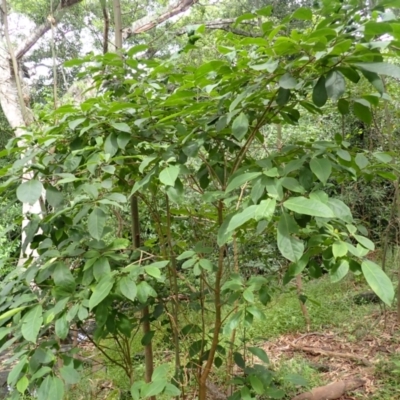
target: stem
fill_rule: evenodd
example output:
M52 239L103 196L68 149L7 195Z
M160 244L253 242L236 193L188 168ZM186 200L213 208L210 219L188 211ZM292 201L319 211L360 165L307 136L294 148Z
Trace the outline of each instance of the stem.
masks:
M207 379L211 371L216 351L219 341L219 335L222 323L221 285L224 268L224 254L225 246L221 246L219 250L218 267L216 276L214 297L215 315L215 319L213 336L208 358L199 378L199 393L198 400L206 400L207 396ZM221 225L223 221L223 202L220 200L218 204L218 224Z
M22 113L23 118L26 125L29 125L29 120L26 106L25 105L19 73L18 63L13 48L9 34L8 20L8 16L7 1L3 0L2 3L3 19L4 33L10 58L11 58L15 81L17 88L18 97Z
M171 216L168 195L165 196L166 203L167 225L167 238L170 258L169 271L171 285L173 293L172 308L172 315L174 322L171 326L173 335L173 339L175 347L175 380L177 384L181 383L181 374L180 351L178 322L179 309L179 305L178 296L179 292L177 274L176 256L175 256L172 243L171 224Z
M117 50L121 49L122 47L122 20L121 9L120 0L113 0L114 19L115 29L115 46Z
M140 248L140 226L137 196L133 195L131 198L131 209L132 231L132 241L134 250ZM144 347L145 361L145 381L150 383L152 378L154 362L153 361L153 352L152 345L151 341ZM142 311L142 327L144 335L149 334L151 330L149 318L149 306L145 305ZM155 400L155 396L151 396L150 399Z

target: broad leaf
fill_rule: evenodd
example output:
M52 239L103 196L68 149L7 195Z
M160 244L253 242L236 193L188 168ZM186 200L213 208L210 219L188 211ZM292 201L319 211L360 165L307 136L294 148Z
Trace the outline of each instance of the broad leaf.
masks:
M295 88L297 84L297 80L291 75L289 73L285 73L279 80L279 86L284 89L293 89Z
M336 101L337 100L344 94L346 88L346 84L345 80L343 76L340 72L333 70L328 75L326 79L325 85L328 97Z
M128 276L122 278L119 282L119 287L122 294L127 298L132 301L136 301L137 289L136 284L134 280Z
M332 210L325 204L317 200L313 199L308 199L304 197L292 197L283 203L286 208L297 213L302 214L318 217L330 218L334 218L335 216Z
M112 280L111 277L108 279L106 278L101 281L98 285L94 287L93 292L89 300L89 309L91 310L95 307L106 298L109 294L114 284L113 278Z
M64 400L64 385L61 379L57 377L49 376L44 379L39 388L37 392L37 396L38 400Z
M229 183L226 189L225 193L228 193L233 190L241 186L247 182L249 182L261 175L261 172L250 172L252 173L247 173L241 174L232 179Z
M400 79L400 67L396 65L388 63L383 62L379 62L377 63L354 63L353 65L365 71L376 73L376 74L389 76L393 78Z
M39 199L42 194L43 190L43 186L41 182L35 179L30 179L30 180L19 185L16 192L18 200L19 200L23 203L28 203L32 205Z
M391 281L379 265L369 260L364 260L361 265L363 273L368 283L371 288L383 302L389 306L391 306L395 296L393 285Z
M332 165L330 161L328 159L324 158L312 158L310 162L310 168L311 170L317 177L322 183L326 184L331 174L332 170Z
M178 165L170 165L163 170L162 170L160 174L159 175L160 182L164 184L165 185L174 186L176 180L179 174L180 169Z
M247 116L242 112L237 116L233 122L232 127L232 132L234 137L239 141L243 139L247 132L249 127L249 122Z
M292 18L298 19L301 20L306 20L311 21L312 19L312 12L310 8L302 7L300 7L296 9L296 11L292 14Z
M99 208L95 208L89 216L88 219L88 230L90 235L95 239L100 240L102 237L106 222L106 215L103 210Z
M338 282L346 276L349 270L349 264L347 260L342 260L339 266L334 268L329 271L331 282L334 283Z
M26 340L31 342L36 343L37 337L43 322L43 311L42 306L39 304L35 306L24 315L21 320L22 325L21 330L22 335Z
M328 98L327 89L326 91L325 81L326 81L324 76L321 76L314 87L312 96L313 102L317 107L321 107L324 106Z

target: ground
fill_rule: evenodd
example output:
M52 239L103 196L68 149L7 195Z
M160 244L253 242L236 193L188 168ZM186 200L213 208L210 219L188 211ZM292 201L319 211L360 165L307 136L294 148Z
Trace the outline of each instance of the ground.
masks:
M270 362L270 369L274 371L276 380L288 395L283 399L292 399L295 395L332 382L356 378L363 380L363 386L343 396L339 400L359 400L363 399L382 400L400 399L400 328L395 310L372 303L358 305L354 303L354 295L368 290L363 278L349 277L338 283L332 284L327 276L316 281L303 280L305 294L309 299L306 303L311 320L311 327L307 329L294 288L289 285L284 292L276 294L273 301L265 308L266 319L254 322L252 328L242 332L238 336L243 338L243 333L248 344L262 347L268 355ZM123 372L118 368L110 365L101 367L97 363L101 358L91 344L82 342L86 357L96 360L95 366L92 362L82 373L82 380L70 393L68 400L92 400L96 399L119 400L129 399L129 385ZM174 358L162 338L161 331L154 338L156 363L165 363ZM221 391L226 393L224 372L215 369L210 378L214 385ZM135 361L135 370L139 376L143 371L143 360L140 358ZM132 354L141 353L142 349L139 339L134 345ZM162 396L157 396L158 400L167 400ZM299 386L302 380L306 386ZM194 399L193 394L186 399ZM396 280L394 272L391 277Z

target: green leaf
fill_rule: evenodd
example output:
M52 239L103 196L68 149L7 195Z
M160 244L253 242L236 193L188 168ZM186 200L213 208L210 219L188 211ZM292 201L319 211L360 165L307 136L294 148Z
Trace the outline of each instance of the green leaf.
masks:
M81 377L80 373L76 370L74 369L73 364L74 363L71 363L67 366L65 365L60 368L61 377L64 379L65 383L69 385L73 385L79 382Z
M64 262L60 261L55 263L54 271L53 273L53 277L55 285L61 287L67 291L71 292L75 289L76 285L75 280L69 268Z
M110 125L115 129L119 131L125 132L127 133L131 133L131 128L126 123L120 122L110 122Z
M321 76L318 80L316 84L313 89L313 93L312 96L313 102L317 107L321 107L324 106L328 98L328 96L325 84L326 81L324 76Z
M119 148L123 150L124 150L127 144L128 144L132 137L131 135L125 132L121 132L117 137L117 143Z
M55 188L51 186L49 186L46 190L46 200L49 204L50 206L55 208L64 202L64 197L62 193Z
M312 158L310 162L310 168L311 170L317 177L322 183L326 184L331 174L332 170L332 165L330 161L328 159L324 158Z
M245 300L250 303L254 303L254 295L251 289L250 288L246 288L248 289L244 290L243 295L244 300Z
M262 200L255 210L255 218L257 221L261 219L270 219L273 215L275 210L276 204L276 199L272 199L270 198L266 200Z
M269 359L266 353L262 348L254 347L248 347L247 349L254 355L260 359L263 362L267 364L269 363Z
M280 231L278 229L277 236L277 244L280 251L283 256L289 260L295 262L299 260L302 256L304 251L304 242L299 239L293 237L289 235L285 235Z
M69 323L68 323L66 314L65 314L56 320L55 327L55 332L58 337L58 338L62 339L62 340L67 338L69 330Z
M143 398L154 396L155 396L161 393L165 388L167 384L167 379L162 379L164 380L159 380L152 382L146 384L142 389L141 393Z
M7 379L7 383L12 386L14 386L17 381L18 380L21 373L27 363L27 357L25 354L19 361L12 369L10 373L8 374Z
M85 118L79 118L75 120L69 121L68 125L71 130L73 130L80 125L87 119Z
M296 11L292 14L292 18L293 18L301 20L306 20L311 21L312 19L312 13L311 9L304 7L300 7L296 9Z
M20 307L14 308L0 315L0 322L2 321L10 318L26 308L26 306L22 307Z
M112 157L116 154L119 148L117 139L117 135L115 133L111 133L106 139L104 145L104 152Z
M383 163L389 163L391 162L393 158L390 154L382 152L374 152L373 155L377 160Z
M160 174L159 175L160 182L164 184L164 185L173 186L175 185L175 182L179 174L180 169L179 165L170 165L163 170L162 170Z
M156 291L145 281L141 281L137 286L137 297L140 302L144 304L147 300L149 296L154 297L158 296L157 295Z
M325 204L317 200L313 199L308 199L304 197L292 197L287 200L283 204L286 208L297 213L302 214L318 217L330 218L334 218L335 216L332 210Z
M239 141L243 139L247 132L249 127L249 122L247 116L242 112L237 116L233 122L232 127L232 132L234 137Z
M337 268L333 268L329 271L331 282L334 283L338 282L346 276L349 270L349 264L347 260L342 260L340 264Z
M168 382L163 393L166 396L168 396L168 398L171 398L179 396L181 393L181 391L174 385Z
M294 89L296 86L298 82L297 81L293 76L288 73L286 73L280 78L278 83L281 88L286 89Z
M361 170L363 169L369 165L369 161L368 160L363 153L358 153L355 158L355 161L357 165Z
M400 78L400 67L396 65L384 62L376 62L374 63L354 63L353 65L361 69L362 70L382 75L390 76L390 77L398 79Z
M340 99L338 102L338 108L339 112L343 115L346 115L350 113L350 106L348 101L344 99Z
M24 393L28 387L30 382L29 381L29 380L25 375L21 377L17 383L16 387L19 393L20 392L21 394L25 394Z
M263 394L264 392L264 387L262 381L255 375L250 375L250 377L249 378L251 387L252 387L256 394Z
M353 235L354 237L357 241L359 243L366 248L371 251L373 251L375 250L375 246L373 242L369 239L363 236L357 235Z
M109 263L108 258L103 256L103 257L98 258L94 263L92 269L93 267L93 274L94 278L98 281L100 281L103 276L108 275L110 274L111 270L110 264Z
M328 202L328 206L330 207L336 218L338 218L344 221L344 222L351 223L353 220L350 208L342 201L338 199L333 198L329 198Z
M269 17L271 14L273 8L272 5L269 5L256 11L256 14L259 15L266 17Z
M340 72L333 70L327 76L325 84L327 95L327 96L335 101L339 99L344 93L346 88L346 84L345 80L343 76Z
M127 298L132 301L136 301L137 289L136 284L134 280L128 276L122 278L119 282L119 288L122 294Z
M370 108L363 103L358 100L359 101L356 100L353 105L353 111L357 118L366 123L369 124L372 122L372 114Z
M348 250L346 243L345 243L341 241L336 241L332 246L332 251L335 258L337 258L345 256L347 254Z
M38 400L64 400L64 386L62 381L59 377L47 376L43 381L40 386L37 392L37 396Z
M159 268L152 266L145 266L144 269L147 275L154 277L154 278L159 279L161 276L161 272Z
M297 227L292 217L284 213L279 220L277 230L277 244L280 251L283 256L291 261L295 262L299 260L302 256L304 251L304 244L301 240L291 236L291 234Z
M44 189L42 184L39 180L35 179L30 179L30 180L19 185L16 192L18 200L19 200L23 203L28 203L32 205L40 198Z
M35 306L24 315L21 320L22 325L21 330L22 335L26 340L31 342L36 343L37 337L43 322L43 311L42 306L39 304Z
M391 306L393 302L395 293L392 282L379 265L369 260L364 260L361 265L363 273L368 283L371 288L383 302L389 306Z
M233 231L241 226L247 222L251 219L255 218L255 213L258 207L257 205L252 205L237 214L233 216L228 225L226 230L227 232L232 231Z
M276 99L276 103L281 106L286 104L289 101L290 97L290 93L291 93L289 89L285 89L281 87L280 86Z
M225 193L228 193L233 190L241 186L247 182L249 182L261 175L261 172L250 172L252 173L247 173L241 174L233 178L229 183L226 189Z
M302 193L306 192L305 191L304 187L300 185L299 181L297 179L290 177L285 177L280 179L281 186L293 192Z
M95 307L106 298L109 294L114 284L113 278L109 277L110 278L106 278L99 282L99 284L94 287L93 292L89 300L89 309L91 310Z
M100 240L102 237L106 222L106 215L103 210L99 208L95 208L89 216L88 219L88 231L91 236L95 239Z

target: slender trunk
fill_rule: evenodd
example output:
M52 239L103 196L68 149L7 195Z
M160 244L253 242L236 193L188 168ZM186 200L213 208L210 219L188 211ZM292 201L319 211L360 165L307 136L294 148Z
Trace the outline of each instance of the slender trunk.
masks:
M217 347L219 342L219 338L222 322L222 311L221 292L222 280L224 269L224 256L225 246L221 246L219 249L218 265L215 282L214 293L214 304L215 310L214 331L208 357L205 365L202 369L199 378L199 391L198 400L206 400L207 396L207 380L212 368ZM218 224L221 225L223 221L223 202L219 200L218 207Z
M306 323L307 331L311 330L310 329L310 319L309 315L308 310L305 304L300 297L302 294L302 279L301 274L300 274L296 276L296 283L297 293L299 297L300 307Z
M115 46L117 50L122 48L122 20L121 9L120 0L113 0L114 21L115 29Z
M104 20L103 37L103 54L107 54L108 50L109 26L110 22L109 19L109 15L106 2L105 0L100 0L100 1L102 8L103 16Z
M172 312L173 323L171 327L173 335L173 339L175 348L175 381L180 387L182 382L181 370L180 353L179 332L178 325L179 327L179 322L178 318L179 314L179 302L178 298L179 290L178 285L177 272L176 257L173 249L171 229L171 216L168 195L165 196L166 202L167 224L167 237L170 259L169 273L170 277L170 281L172 292L173 297L172 304L173 309Z
M29 114L24 102L18 65L13 49L9 35L8 25L7 4L6 0L2 0L2 28L3 33L0 37L0 104L7 119L17 138L22 136L25 132L24 127L31 122ZM41 201L37 200L33 205L25 203L22 206L22 228L21 245L23 245L26 239L25 229L29 223L28 215L42 215L42 209ZM27 245L25 251L21 250L18 265L23 265L26 260L31 256L36 257L38 254ZM30 171L23 174L23 180L28 181L34 177ZM25 142L21 140L18 146L25 146ZM10 64L11 59L12 67Z
M138 201L135 195L131 197L131 210L132 232L132 241L134 249L139 248L141 244L140 241L140 225L138 205ZM145 364L145 382L151 382L153 371L153 352L152 345L151 341L144 346ZM149 317L150 315L149 308L146 304L142 311L142 327L144 336L149 335L151 330L150 322ZM155 400L155 396L151 396L150 399Z

